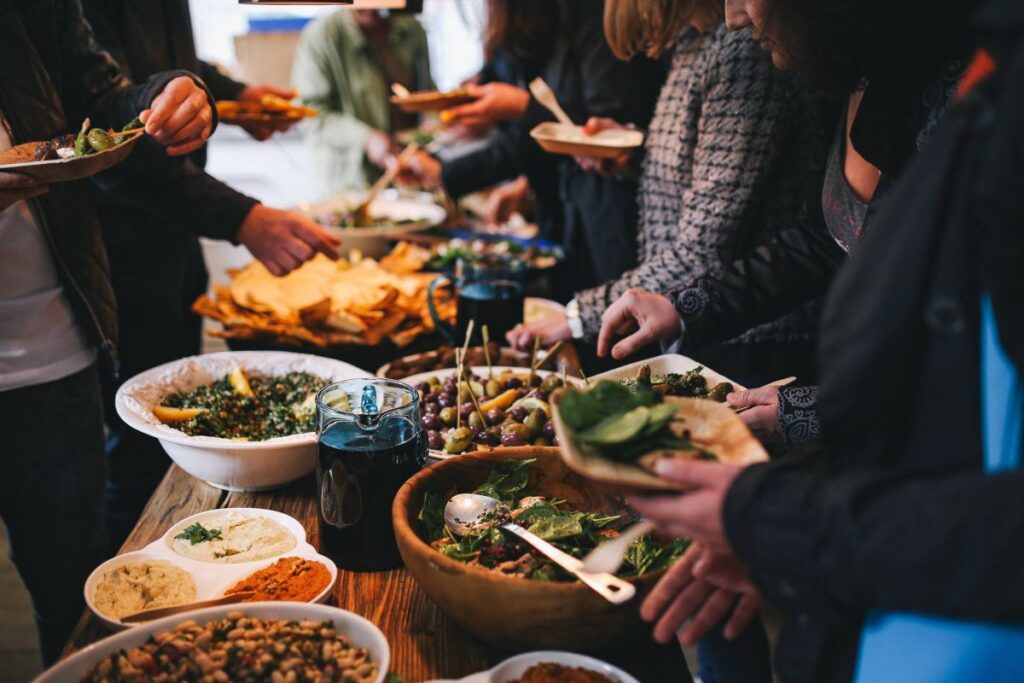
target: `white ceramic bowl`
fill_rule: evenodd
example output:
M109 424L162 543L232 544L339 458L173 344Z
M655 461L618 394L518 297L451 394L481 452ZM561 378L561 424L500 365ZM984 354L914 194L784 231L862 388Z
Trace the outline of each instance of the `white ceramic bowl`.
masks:
M635 678L615 666L594 658L579 654L561 651L535 651L509 658L487 671L482 672L457 680L438 680L429 683L507 683L521 677L530 667L540 663L552 663L590 670L604 675L617 683L640 683Z
M384 190L371 203L369 210L371 216L411 222L404 225L389 227L338 227L322 223L327 230L342 240L341 252L346 254L356 248L366 257L379 258L389 253L391 240L396 240L412 233L419 232L441 224L448 217L445 209L434 202L430 194L420 193L411 196L395 190ZM347 211L360 204L363 199L363 193L346 193L339 197L312 205L302 205L297 208L315 221L320 222L321 217L340 211Z
M177 391L185 391L216 381L241 365L249 374L268 376L294 371L309 372L330 382L359 377L370 377L369 373L344 362L308 354L251 351L217 353L185 358L153 368L126 381L118 390L115 401L116 412L127 425L143 433L158 439L173 461L190 474L219 488L232 491L260 491L275 488L306 475L315 468L316 434L311 432L261 441L235 441L218 437L190 436L159 421L152 413L152 407L159 404L167 394Z
M35 683L78 683L98 663L114 652L143 645L150 636L172 629L186 620L194 620L200 624L225 617L229 612L240 611L249 616L265 619L294 620L332 620L337 630L346 636L354 646L367 648L372 658L380 667L374 683L384 683L390 664L390 650L384 634L372 623L359 615L334 607L317 604L277 602L260 602L206 608L171 616L128 630L95 643L56 665L37 678Z
M84 599L89 610L112 631L134 626L104 614L96 607L93 597L99 584L110 570L128 563L159 560L166 561L189 574L196 586L196 602L219 597L232 586L249 575L273 564L283 557L300 557L319 562L326 566L331 576L330 583L310 602L323 603L330 597L337 580L337 566L331 559L318 553L307 541L305 529L295 518L277 511L253 508L219 508L192 515L172 525L163 536L140 550L115 556L99 565L86 580L84 587ZM236 563L203 562L179 555L173 548L175 537L187 527L198 522L210 527L210 521L232 514L240 514L247 517L266 517L284 526L296 539L295 547L283 553L260 560Z

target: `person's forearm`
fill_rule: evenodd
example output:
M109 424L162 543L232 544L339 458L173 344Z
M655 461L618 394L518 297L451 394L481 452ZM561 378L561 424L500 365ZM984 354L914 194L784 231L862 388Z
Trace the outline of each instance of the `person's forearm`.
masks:
M781 605L802 608L831 603L857 610L910 611L964 619L1021 621L1024 617L1024 582L1019 581L1019 569L1024 563L1024 471L993 474L969 472L945 476L887 472L879 469L838 476L819 474L805 461L782 461L753 467L739 476L726 498L724 517L726 532L733 547L750 566L764 588Z

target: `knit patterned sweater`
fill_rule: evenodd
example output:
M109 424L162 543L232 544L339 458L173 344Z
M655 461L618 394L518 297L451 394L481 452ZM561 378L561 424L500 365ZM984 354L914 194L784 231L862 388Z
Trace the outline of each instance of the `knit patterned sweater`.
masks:
M691 27L683 31L675 44L668 77L661 91L646 139L639 192L638 266L615 280L576 294L586 339L596 338L604 310L630 287L667 293L737 257L783 227L792 227L801 208L801 183L809 180L813 127L810 123L812 107L792 78L773 68L769 55L752 40L748 31L730 32L723 24L714 33L701 33Z

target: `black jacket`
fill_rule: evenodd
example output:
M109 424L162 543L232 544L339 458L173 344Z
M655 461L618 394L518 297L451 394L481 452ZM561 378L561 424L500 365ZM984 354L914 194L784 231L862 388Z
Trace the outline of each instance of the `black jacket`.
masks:
M147 107L170 80L187 72L171 72L154 75L142 84L133 87L110 57L96 43L88 23L83 18L79 0L0 0L0 109L11 127L13 144L50 139L76 130L88 115L98 127L120 127ZM116 316L105 256L92 206L88 182L54 184L46 195L30 200L31 209L50 246L64 287L77 319L90 340L115 361ZM136 163L133 157L120 166L130 169Z
M945 617L1024 623L1024 545L1024 469L989 475L983 472L979 358L979 302L983 292L992 295L1002 345L1020 372L1024 371L1024 283L1019 271L1024 254L1024 40L1024 13L1000 0L990 7L1004 35L1013 26L1013 49L992 49L1001 68L964 97L892 193L890 201L837 279L826 305L820 354L824 359L819 405L825 442L823 452L801 459L786 459L744 470L727 494L724 517L727 534L736 551L749 563L766 594L788 611L776 659L781 681L846 681L853 675L863 614L868 610L915 612Z
M759 324L763 324L822 296L847 256L825 227L820 184L805 200L807 211L800 224L778 233L772 240L717 272L704 274L671 296L684 323L683 349L725 341ZM941 64L926 64L905 73L895 69L891 81L868 86L850 134L855 149L883 173L864 220L863 233L869 233L888 200L889 192L912 157L924 146L941 119L945 97L943 91L955 78L970 53L966 47L951 44ZM820 109L828 131L835 131L847 102L821 102Z
M544 236L565 243L571 250L578 244L590 254L591 262L579 268L594 280L592 284L580 283L576 290L618 277L627 268L635 264L636 180L611 178L581 172L572 158L545 153L528 134L538 123L555 120L554 116L533 99L522 119L495 128L486 146L471 154L444 160L442 172L445 189L456 197L526 174L537 199L539 220ZM587 0L560 0L565 28L546 59L538 61L519 58L503 51L496 55L482 75L483 79L507 82L525 88L534 77L543 77L570 118L581 125L591 116L607 117L644 127L649 122L665 73L664 65L641 57L625 63L614 57L603 35L602 4Z
M106 192L97 198L105 239L110 250L121 246L128 253L145 248L146 234L153 230L175 230L233 242L242 223L257 201L233 189L203 171L206 159L205 147L184 158L169 158L155 142L147 140L135 153L139 158L137 162L163 178L159 184L137 173L116 171L104 177ZM82 0L85 16L93 27L97 40L116 60L130 79L141 82L155 73L172 70L185 70L198 74L216 99L235 99L244 85L224 76L211 66L197 59L187 0Z

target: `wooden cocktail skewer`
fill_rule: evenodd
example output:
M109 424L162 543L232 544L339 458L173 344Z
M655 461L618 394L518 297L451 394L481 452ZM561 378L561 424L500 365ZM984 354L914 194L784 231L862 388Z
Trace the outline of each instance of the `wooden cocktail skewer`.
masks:
M540 337L535 336L530 358L530 370L528 378L527 388L528 392L532 387L532 382L534 378L536 370L535 361L539 349Z
M488 379L493 380L493 367L489 352L489 332L487 324L482 325L482 335L485 361L488 367Z
M460 376L460 382L465 381L468 387L471 400L481 421L482 427L487 427L488 425L475 394L473 390L472 384L463 367Z
M471 319L468 324L463 346L462 349L462 356L464 361L471 341L473 330L474 332L475 320Z
M580 376L587 385L589 385L590 381L586 375L582 368L578 371Z
M551 359L555 356L564 342L561 340L555 343L547 351L543 359L537 359L535 369L540 369Z
M463 358L461 349L456 349L456 362L458 371L457 380L457 395L456 414L457 422L456 427L457 429L461 428L461 408L462 402L461 398L462 386L461 378L462 374L462 368Z

